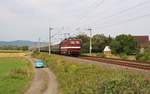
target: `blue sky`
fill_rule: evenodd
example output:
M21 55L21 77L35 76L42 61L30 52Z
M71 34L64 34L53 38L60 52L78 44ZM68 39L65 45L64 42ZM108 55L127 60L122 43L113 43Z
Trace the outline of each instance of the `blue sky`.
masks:
M89 33L86 28L93 28L93 34L100 34L102 33L106 35L116 36L116 35L124 33L126 34L141 35L150 35L150 1L148 0L0 0L0 33L1 31L0 37L0 41L4 41L4 40L8 41L13 40L31 40L36 41L40 37L42 41L47 41L48 39L48 30L49 26L53 27L54 29L52 33L52 34L56 34L69 33L72 35L78 34L83 32L87 34L89 34ZM53 41L56 41L63 38L64 36L65 35L61 36L58 36L53 39Z

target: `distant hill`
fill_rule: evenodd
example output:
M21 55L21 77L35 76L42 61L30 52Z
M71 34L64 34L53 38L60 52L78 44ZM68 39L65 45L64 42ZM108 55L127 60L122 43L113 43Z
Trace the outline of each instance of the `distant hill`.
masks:
M14 46L24 46L35 47L40 44L37 42L30 41L22 40L17 40L15 41L0 41L0 46L5 46L9 45ZM43 46L48 44L49 43L43 42L41 42L42 47Z

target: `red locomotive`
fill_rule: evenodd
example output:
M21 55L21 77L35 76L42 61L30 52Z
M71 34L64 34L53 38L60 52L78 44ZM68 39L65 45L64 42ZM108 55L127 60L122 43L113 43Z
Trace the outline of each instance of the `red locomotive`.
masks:
M71 38L63 40L60 44L51 46L51 52L53 53L65 55L76 55L76 56L80 55L81 43L79 39L74 39ZM48 47L43 47L42 46L41 51L46 51L44 52L48 51Z

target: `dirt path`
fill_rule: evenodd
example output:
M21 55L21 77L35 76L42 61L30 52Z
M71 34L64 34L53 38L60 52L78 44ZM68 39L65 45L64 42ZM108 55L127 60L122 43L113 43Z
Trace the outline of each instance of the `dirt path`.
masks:
M27 57L27 59L31 62L32 62L33 67L34 69L35 75L33 79L32 83L30 87L25 93L26 94L57 94L57 82L54 74L47 68L41 68L43 69L37 68L39 69L35 68L34 67L34 63L35 59L30 58L32 57Z

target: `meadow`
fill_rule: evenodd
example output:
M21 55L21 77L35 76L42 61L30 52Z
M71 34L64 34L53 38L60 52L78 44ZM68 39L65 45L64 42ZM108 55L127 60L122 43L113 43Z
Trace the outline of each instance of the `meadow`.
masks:
M25 51L17 50L0 50L0 53L23 53Z
M150 76L148 73L146 76L144 72L144 74L139 72L128 71L124 69L113 68L109 67L104 67L99 65L93 64L86 64L80 63L76 61L70 61L63 58L62 56L54 55L49 56L48 54L44 53L34 53L33 56L37 58L43 59L51 70L54 72L57 78L57 80L59 84L58 86L60 94L150 94Z
M0 94L23 94L25 91L29 86L31 82L33 74L32 66L27 60L23 58L11 57L0 57Z
M0 57L22 57L26 56L28 52L17 50L0 50Z

